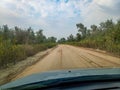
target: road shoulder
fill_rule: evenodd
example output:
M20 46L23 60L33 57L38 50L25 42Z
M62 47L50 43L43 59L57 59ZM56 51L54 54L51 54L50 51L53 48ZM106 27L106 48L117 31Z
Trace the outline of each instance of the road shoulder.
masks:
M26 59L22 61L17 63L16 65L8 67L8 68L1 70L0 71L0 85L4 84L8 82L9 82L14 78L20 73L26 69L28 67L33 65L39 61L47 55L53 50L57 47L55 47L50 49L49 49L38 53L33 56L29 57Z

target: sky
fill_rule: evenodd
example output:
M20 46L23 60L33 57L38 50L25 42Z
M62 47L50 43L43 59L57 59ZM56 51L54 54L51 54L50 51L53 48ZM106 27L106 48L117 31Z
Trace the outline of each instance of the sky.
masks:
M99 23L106 20L107 19L111 19L114 21L120 19L120 0L0 0L0 26L6 24L10 27L13 28L14 26L18 26L22 28L26 28L31 27L36 31L40 29L41 29L45 30L43 32L47 37L54 36L58 38L59 39L60 38L69 36L71 34L75 35L77 32L76 24L78 23L82 23L89 28L90 26L90 25L94 24L99 25Z

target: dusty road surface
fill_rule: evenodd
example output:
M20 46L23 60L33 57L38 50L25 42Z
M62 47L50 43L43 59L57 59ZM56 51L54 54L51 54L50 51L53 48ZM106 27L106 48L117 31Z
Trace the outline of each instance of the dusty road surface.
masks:
M37 63L27 68L20 74L15 78L13 80L29 75L35 73L47 71L54 70L67 69L84 68L101 68L116 67L120 67L120 58L114 57L107 54L94 51L89 49L76 47L68 45L60 45L55 49L48 55Z

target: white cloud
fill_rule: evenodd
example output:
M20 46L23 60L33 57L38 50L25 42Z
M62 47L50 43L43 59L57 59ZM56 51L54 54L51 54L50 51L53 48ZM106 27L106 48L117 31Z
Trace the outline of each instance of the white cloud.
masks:
M0 3L0 21L1 19L0 25L7 24L11 25L12 26L16 25L20 26L25 27L31 26L38 29L38 28L42 28L45 29L45 33L48 35L54 35L59 37L66 36L67 36L72 33L73 34L75 34L77 32L75 24L80 22L86 24L84 25L88 26L92 24L97 24L107 19L111 19L115 20L119 18L120 18L120 0L59 0L61 1L53 0L1 0Z
M116 20L120 18L120 11L119 13L120 9L119 7L120 1L120 0L94 0L89 4L88 5L88 6L82 8L82 13L81 11L82 16L84 19L84 23L88 25L87 26L91 25L92 24L97 24L107 19L111 19ZM117 15L116 13L117 11Z

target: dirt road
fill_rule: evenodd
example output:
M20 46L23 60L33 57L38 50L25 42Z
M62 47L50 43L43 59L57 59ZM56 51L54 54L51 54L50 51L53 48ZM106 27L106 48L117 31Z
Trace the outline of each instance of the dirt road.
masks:
M14 79L14 80L18 78L19 78L35 73L47 71L53 70L66 69L84 68L99 68L116 67L120 67L120 58L114 57L107 54L98 52L88 49L76 47L68 45L60 45L55 49L51 52L51 53L41 60L36 64L26 69Z

